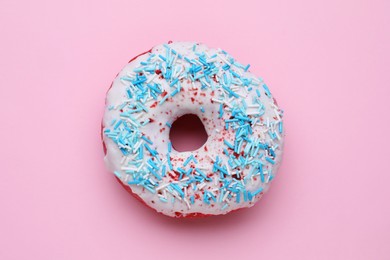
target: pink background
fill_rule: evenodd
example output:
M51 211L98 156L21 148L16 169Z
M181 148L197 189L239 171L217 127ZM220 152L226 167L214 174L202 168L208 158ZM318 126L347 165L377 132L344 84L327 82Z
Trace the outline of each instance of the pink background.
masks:
M390 172L389 168L390 96L390 1L313 1L309 0L287 1L188 1L178 1L73 0L63 1L42 0L28 1L0 0L0 7L0 163L0 259L116 259L205 259L209 256L221 259L390 259ZM197 40L214 47L222 47L242 62L252 64L251 70L264 78L286 112L285 123L287 133L284 163L269 193L254 208L219 218L192 220L175 220L154 213L129 196L105 169L99 131L106 90L116 74L130 58L154 45L170 40Z

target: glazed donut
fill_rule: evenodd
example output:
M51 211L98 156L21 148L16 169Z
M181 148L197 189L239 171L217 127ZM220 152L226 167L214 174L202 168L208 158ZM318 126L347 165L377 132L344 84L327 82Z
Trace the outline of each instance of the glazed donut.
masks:
M173 217L188 217L225 214L234 210L253 206L268 189L281 163L284 134L282 117L284 113L278 106L269 89L262 79L249 72L249 65L242 65L226 52L220 49L211 49L203 44L182 42L170 43L157 46L130 61L116 77L106 96L106 107L102 123L103 139L106 166L118 179L125 188L148 206L165 215ZM169 135L173 121L186 114L193 114L199 117L209 137L202 147L194 151L178 152L172 146Z

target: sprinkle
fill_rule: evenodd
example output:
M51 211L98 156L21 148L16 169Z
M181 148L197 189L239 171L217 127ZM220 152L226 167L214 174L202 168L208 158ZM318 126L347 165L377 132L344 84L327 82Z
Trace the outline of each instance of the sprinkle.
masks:
M168 152L167 156L167 160L169 168L172 172L173 168L171 162L170 155Z
M224 144L228 146L230 149L234 149L234 147L231 143L226 140L224 140Z
M263 191L263 188L260 188L258 189L251 194L254 196L255 196Z
M170 186L177 191L182 198L184 197L184 193L180 187L176 184L175 183L171 183Z
M163 165L162 168L162 177L165 177L166 173L166 165Z
M168 97L168 95L166 95L160 100L159 105L161 105L165 102Z
M148 143L152 145L154 143L152 141L145 136L140 137Z
M263 89L264 87L265 92L267 95L267 96L271 97L271 94L269 89L267 85L265 84L263 84Z
M147 144L144 144L145 148L149 151L152 156L155 156L157 153L158 152L150 148L151 147Z
M169 86L172 87L180 80L177 78L175 79L171 82Z
M117 171L114 171L115 176L120 179L121 178L121 174Z
M203 114L205 111L205 110L201 105L200 109Z
M170 153L172 150L172 144L170 140L168 143L168 152Z
M273 165L275 164L275 161L268 157L264 158Z
M224 113L223 109L223 105L221 104L220 103L219 110L219 118L223 118L222 117Z
M168 122L166 122L166 126L170 128L173 126Z

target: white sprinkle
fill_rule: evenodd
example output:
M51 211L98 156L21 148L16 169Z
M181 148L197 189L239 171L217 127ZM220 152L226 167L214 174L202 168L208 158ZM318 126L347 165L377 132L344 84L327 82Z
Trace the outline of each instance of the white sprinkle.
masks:
M125 161L127 157L126 156L122 156L120 163L121 165L124 164Z
M124 170L136 171L137 169L137 168L129 166L122 166L121 169Z
M277 131L274 132L278 140L281 140L281 138Z
M145 142L141 139L134 147L134 150L138 150L140 146Z
M169 187L169 183L164 183L166 184L163 184L156 188L156 191L166 188L168 185Z
M222 199L222 201L225 201L227 198L230 192L231 191L227 191L224 195Z
M131 156L127 156L126 158L125 165L128 165L131 158L129 157Z
M148 78L147 83L149 83L153 81L157 76L156 72L155 74L154 74Z
M219 99L212 98L212 101L219 103L223 103L223 101L221 100L217 100Z
M191 207L187 199L184 199L184 201L186 204L189 210Z
M145 162L142 162L140 166L138 167L137 171L139 171L145 166Z
M229 169L230 167L226 161L225 164L228 174L229 175L231 176L231 173Z
M208 157L213 163L214 161L214 160L211 156L207 154L206 157Z
M278 120L280 121L281 119L277 110L275 108L274 110L275 114Z
M204 183L202 183L198 185L198 189L201 190L207 185Z
M253 112L248 112L245 114L250 115L257 115L261 113L258 111L251 111ZM256 119L257 119L257 118L256 117Z
M229 65L230 67L232 64L226 60L223 56L218 53L216 55L223 61Z
M184 178L179 181L184 182L190 179L189 178L189 177L186 177ZM186 189L186 188L185 187L185 189Z

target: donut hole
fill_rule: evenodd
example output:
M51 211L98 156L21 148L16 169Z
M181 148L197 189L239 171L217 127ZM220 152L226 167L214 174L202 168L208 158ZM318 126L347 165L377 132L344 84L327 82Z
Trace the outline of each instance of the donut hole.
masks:
M202 122L198 116L193 114L185 114L174 121L170 130L169 136L173 147L176 151L180 152L193 151L199 149L202 145L206 143L208 136L204 126Z

